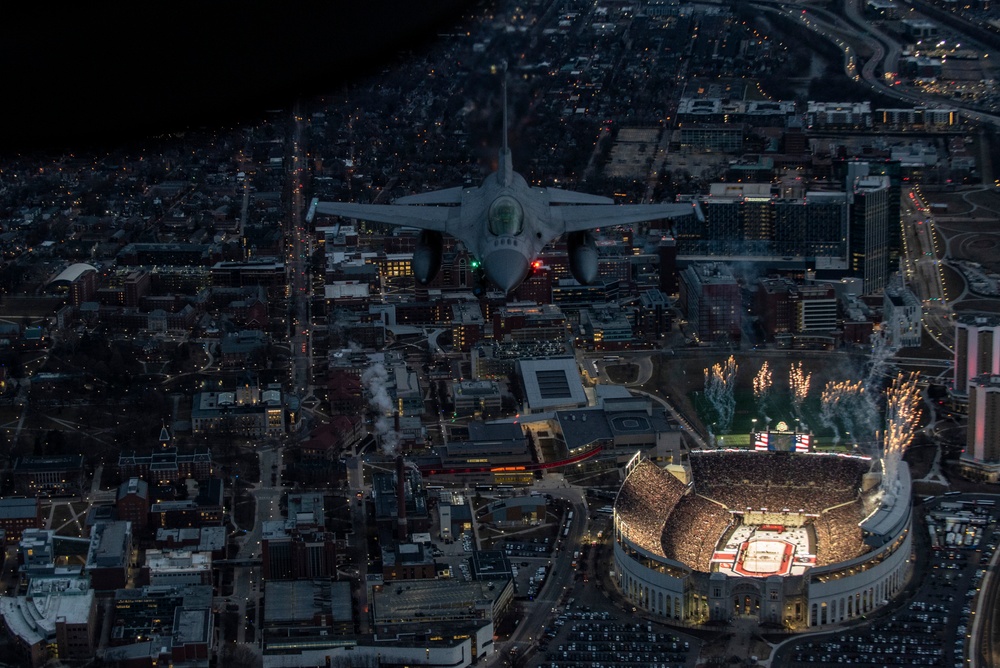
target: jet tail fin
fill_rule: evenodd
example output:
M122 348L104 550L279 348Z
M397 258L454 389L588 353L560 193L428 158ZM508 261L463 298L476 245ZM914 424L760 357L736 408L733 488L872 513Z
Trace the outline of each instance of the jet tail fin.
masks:
M498 179L501 185L511 185L513 180L512 178L513 170L511 155L508 143L508 121L507 88L507 66L504 62L503 72L502 93L503 101L502 126L502 146L498 160Z

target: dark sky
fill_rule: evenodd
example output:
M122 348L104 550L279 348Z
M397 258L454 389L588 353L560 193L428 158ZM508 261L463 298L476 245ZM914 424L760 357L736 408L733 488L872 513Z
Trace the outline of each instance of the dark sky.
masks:
M66 9L42 2L37 10L12 11L0 25L0 62L3 66L0 150L83 148L117 143L195 125L233 124L252 119L263 110L286 105L298 97L330 92L345 80L361 76L390 61L401 48L416 48L459 20L474 4L468 0L436 0L432 2L356 1L307 4L272 3L273 11L264 11L255 3L161 3L130 5L130 9L113 13L79 7Z

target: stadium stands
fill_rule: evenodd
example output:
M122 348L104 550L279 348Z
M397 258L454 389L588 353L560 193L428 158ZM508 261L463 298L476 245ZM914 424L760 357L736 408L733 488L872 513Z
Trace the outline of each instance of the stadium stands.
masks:
M648 460L644 460L636 466L623 484L616 501L616 508L622 530L635 545L658 556L664 556L661 541L664 523L669 514L687 489L686 485L669 473Z

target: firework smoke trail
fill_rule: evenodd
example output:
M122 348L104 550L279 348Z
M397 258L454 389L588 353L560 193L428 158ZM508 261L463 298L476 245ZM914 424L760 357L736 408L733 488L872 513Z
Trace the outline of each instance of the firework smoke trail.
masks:
M400 435L395 431L391 417L393 410L393 403L388 391L388 373L383 364L375 363L362 373L361 380L363 385L370 395L369 404L376 416L373 427L384 454L393 456L397 454L400 439Z
M730 355L724 366L717 363L710 369L704 369L705 381L705 396L711 403L717 414L717 424L719 432L728 432L735 410L735 403L734 392L736 375L738 369L734 357Z
M826 384L821 394L821 406L820 419L823 425L833 430L835 443L839 443L841 436L841 425L848 434L853 431L857 434L854 419L859 409L863 408L862 404L867 400L863 395L864 389L861 381L831 381Z
M766 418L767 406L767 401L769 396L772 383L772 375L767 361L765 361L755 376L753 382L753 388L754 396L758 406L758 412L761 416Z
M918 373L905 374L897 374L886 394L887 401L886 410L886 425L883 444L883 458L884 484L888 484L890 492L896 492L898 469L903 454L912 441L920 414L920 392L917 386Z
M869 368L864 383L867 391L873 393L882 387L882 379L887 367L889 359L895 354L896 350L890 344L885 329L881 329L870 336L871 352L869 358Z
M791 397L796 414L800 413L801 407L808 395L811 378L811 373L805 374L802 368L802 361L790 366L789 377L789 385L791 393Z

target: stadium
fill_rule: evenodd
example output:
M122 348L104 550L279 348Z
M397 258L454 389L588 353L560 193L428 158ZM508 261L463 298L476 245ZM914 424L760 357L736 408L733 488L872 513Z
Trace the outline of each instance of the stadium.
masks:
M892 480L886 480L882 460L830 453L739 450L692 451L686 464L669 472L637 454L628 464L614 507L614 574L621 593L639 609L673 623L689 625L730 622L738 618L754 619L763 626L803 631L865 616L884 605L906 584L910 565L911 537L910 475L906 463L899 463Z

